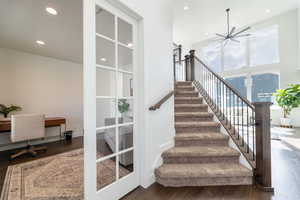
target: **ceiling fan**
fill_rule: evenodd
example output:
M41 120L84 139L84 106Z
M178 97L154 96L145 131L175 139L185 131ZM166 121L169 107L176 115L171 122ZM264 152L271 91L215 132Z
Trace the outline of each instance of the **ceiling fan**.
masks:
M226 35L217 33L216 34L219 38L218 37L217 41L221 41L224 42L224 46L226 46L227 45L229 41L234 41L232 42L240 43L240 40L239 42L238 38L247 37L251 35L252 34L245 34L245 32L252 28L251 27L247 27L243 29L240 31L236 32L236 27L232 27L231 31L230 28L230 8L228 8L227 10L226 8L227 16L227 33Z

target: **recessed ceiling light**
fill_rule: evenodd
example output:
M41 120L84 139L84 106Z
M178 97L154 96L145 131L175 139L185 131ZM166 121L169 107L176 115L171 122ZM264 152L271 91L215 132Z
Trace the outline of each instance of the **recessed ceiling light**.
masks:
M190 9L189 6L187 6L187 5L182 8L185 10L189 10Z
M56 10L54 8L48 7L47 6L46 10L49 14L53 15L57 15L58 14Z
M128 47L132 47L134 45L132 43L128 43L127 45Z
M210 35L208 34L210 33L205 33L206 36Z
M40 40L37 40L36 43L40 45L45 45L45 42Z
M270 9L266 9L266 13L270 13L272 11Z
M101 58L102 63L103 62L106 62L108 60L105 58Z

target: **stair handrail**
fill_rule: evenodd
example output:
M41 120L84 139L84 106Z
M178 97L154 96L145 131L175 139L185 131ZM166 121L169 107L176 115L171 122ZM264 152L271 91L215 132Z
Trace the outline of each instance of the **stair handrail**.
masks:
M161 106L170 98L174 95L174 90L171 91L160 100L155 104L149 108L150 111L154 111L158 109L160 109Z
M217 74L212 70L203 62L196 56L195 55L195 59L199 62L209 71L221 81L233 92L241 99L250 107L253 109L254 109L254 107L250 101L246 98L241 95L240 94L235 88L230 85L230 83L226 82L226 80L222 78L222 77Z
M252 103L246 98L241 95L233 86L207 66L204 62L195 55L195 50L191 50L189 55L186 55L184 61L185 81L192 81L196 88L203 97L236 145L244 156L254 171L254 175L256 182L263 190L273 192L271 173L271 160L270 125L270 110L271 102L256 102ZM196 74L195 70L200 70L200 80L195 79ZM174 72L174 80L178 82L176 72ZM197 68L196 64L199 64L201 69ZM177 63L174 58L174 67ZM244 133L246 133L246 142L245 140ZM249 139L251 133L252 141ZM250 148L251 145L253 152ZM242 120L240 124L240 119Z

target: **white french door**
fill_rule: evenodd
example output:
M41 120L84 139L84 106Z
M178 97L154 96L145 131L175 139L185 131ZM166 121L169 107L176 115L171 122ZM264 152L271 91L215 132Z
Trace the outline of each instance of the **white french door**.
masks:
M139 185L139 174L137 142L137 131L136 117L137 105L135 92L137 63L137 21L109 3L107 0L84 0L84 121L84 125L85 131L84 138L85 166L84 173L85 200L114 200L120 198Z

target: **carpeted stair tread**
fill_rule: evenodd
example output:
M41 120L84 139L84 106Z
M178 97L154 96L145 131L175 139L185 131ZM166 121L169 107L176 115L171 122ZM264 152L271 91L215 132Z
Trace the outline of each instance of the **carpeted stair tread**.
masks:
M224 146L207 146L201 147L195 146L197 147L191 146L193 147L174 147L164 152L163 151L162 157L199 157L197 158L204 157L225 157L229 156L231 157L236 156L240 156L240 152L230 147Z
M197 140L228 140L229 138L229 136L221 133L215 133L212 132L208 133L184 133L178 134L175 136L175 140L180 141Z
M252 177L253 175L252 171L242 165L238 163L213 163L209 164L164 164L155 171L155 174L161 178L207 178L226 177L230 178L235 177Z
M194 100L203 99L203 97L175 97L175 100Z
M178 81L174 84L176 84L176 86L191 86L192 85L192 81Z
M175 89L178 90L187 90L188 91L195 90L194 86L190 85L191 86L184 86L186 85L182 86L178 85L178 87L177 85Z
M183 90L177 91L176 89L176 93L185 94L192 94L197 93L198 95L198 92L196 91L189 91Z
M175 117L213 117L213 114L208 112L176 112L175 115Z
M194 127L220 127L220 123L212 121L210 122L176 122L175 125L176 128L185 127L193 128Z
M176 104L175 107L176 108L188 107L189 108L199 108L197 107L205 108L209 106L205 104Z

